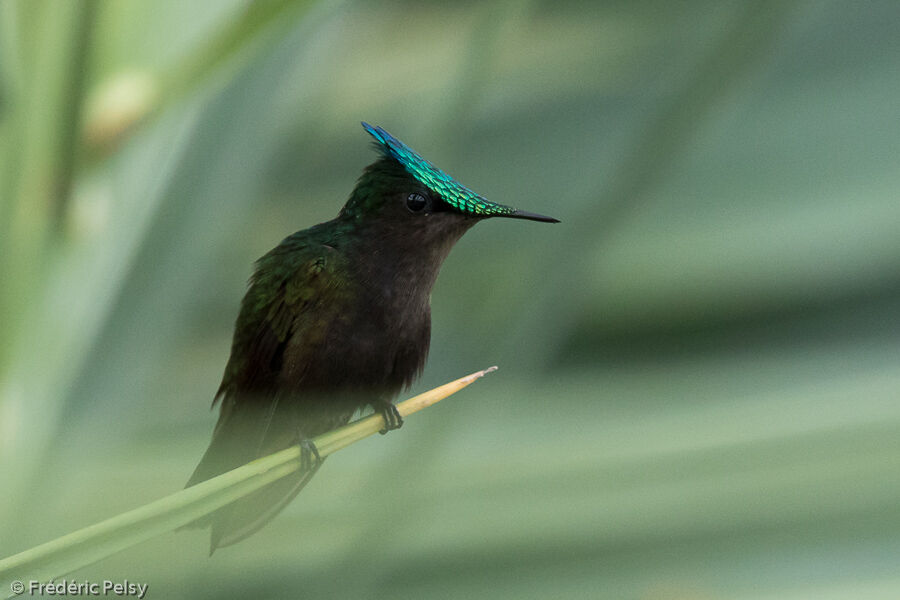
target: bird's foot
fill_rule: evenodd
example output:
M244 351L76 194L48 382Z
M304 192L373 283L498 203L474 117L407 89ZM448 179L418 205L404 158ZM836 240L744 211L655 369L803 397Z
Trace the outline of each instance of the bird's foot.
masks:
M298 443L300 450L300 460L301 470L304 471L317 470L324 460L320 455L316 445L310 439L300 439Z
M382 416L385 422L385 427L378 432L383 435L392 430L399 429L403 424L403 419L395 405L389 401L381 401L374 406L375 410Z

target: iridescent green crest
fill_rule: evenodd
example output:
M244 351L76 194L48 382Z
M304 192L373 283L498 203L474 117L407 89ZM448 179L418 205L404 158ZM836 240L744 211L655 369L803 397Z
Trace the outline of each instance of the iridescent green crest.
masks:
M514 216L518 211L514 208L491 202L461 184L426 160L405 144L380 127L374 127L362 121L362 126L382 145L385 153L402 164L404 168L420 182L431 190L439 194L443 201L463 212L481 216Z

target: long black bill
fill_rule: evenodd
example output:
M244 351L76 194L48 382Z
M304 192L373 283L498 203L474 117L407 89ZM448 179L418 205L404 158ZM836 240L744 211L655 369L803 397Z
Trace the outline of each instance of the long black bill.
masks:
M555 218L521 210L516 209L514 212L505 214L495 215L501 217L523 219L551 223L559 223L560 221Z

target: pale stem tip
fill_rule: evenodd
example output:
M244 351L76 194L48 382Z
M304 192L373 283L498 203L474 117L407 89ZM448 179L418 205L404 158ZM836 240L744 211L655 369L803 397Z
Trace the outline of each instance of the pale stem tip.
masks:
M469 382L473 381L482 377L497 370L499 368L495 365L483 370L477 372L470 375L467 379Z

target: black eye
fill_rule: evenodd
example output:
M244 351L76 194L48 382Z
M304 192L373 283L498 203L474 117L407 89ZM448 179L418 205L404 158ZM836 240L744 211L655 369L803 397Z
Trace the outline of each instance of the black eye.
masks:
M408 209L413 212L420 212L425 208L427 203L427 199L422 194L416 193L412 193L407 196L406 200L406 204Z

